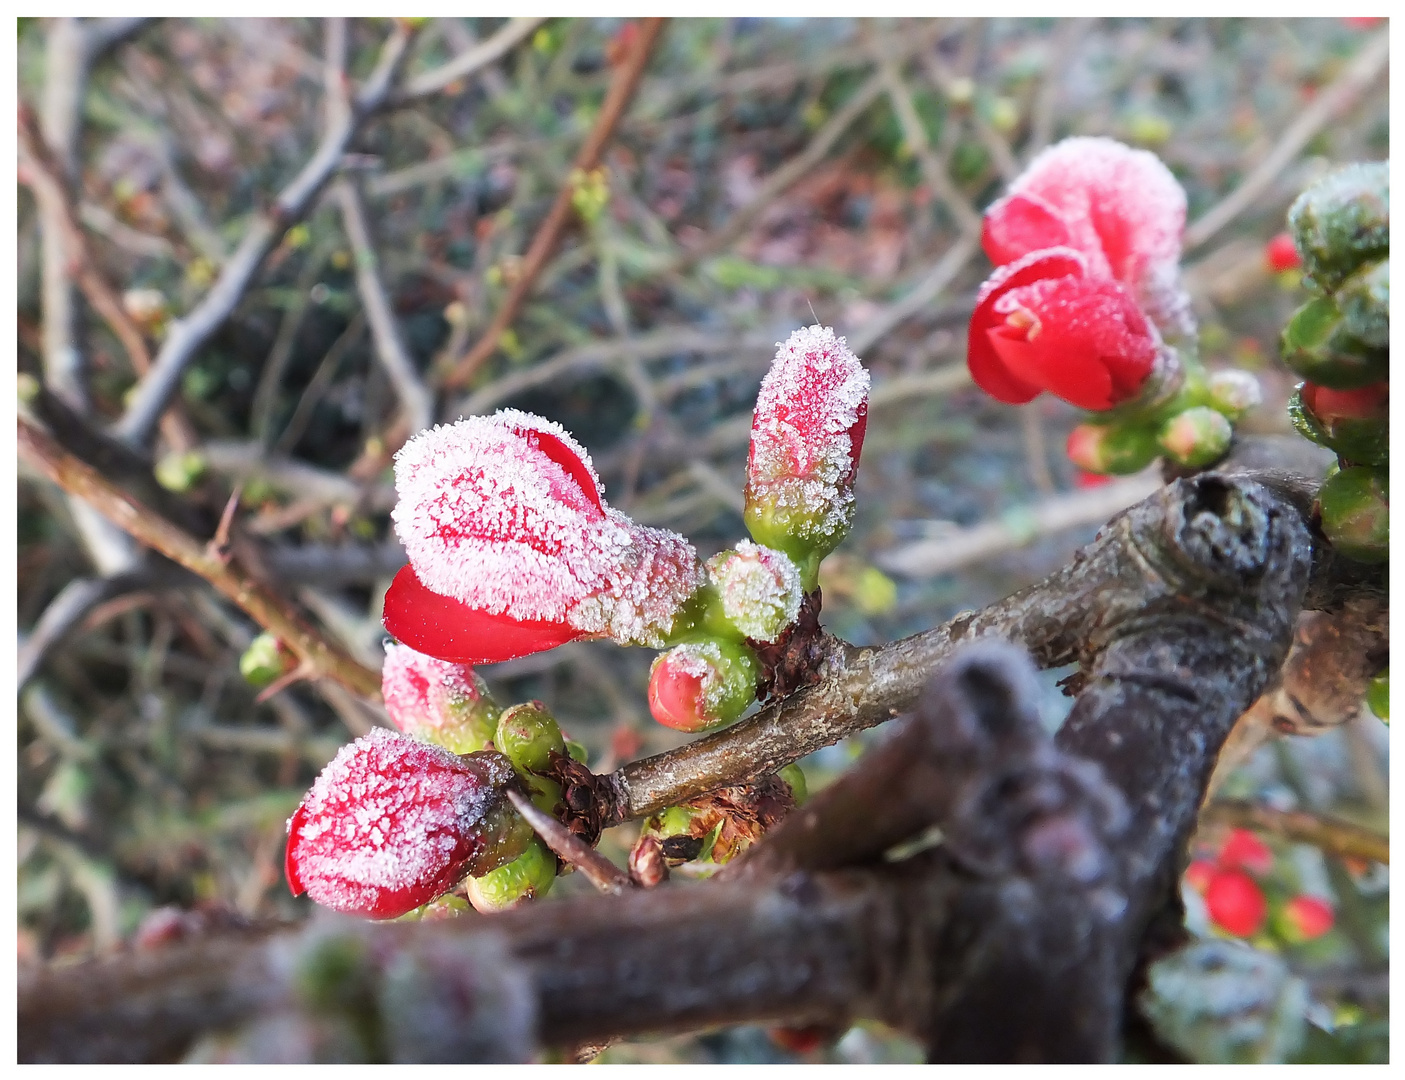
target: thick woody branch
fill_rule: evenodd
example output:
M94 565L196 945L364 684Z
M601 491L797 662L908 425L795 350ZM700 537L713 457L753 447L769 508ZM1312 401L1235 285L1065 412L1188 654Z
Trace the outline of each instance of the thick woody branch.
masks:
M360 91L328 128L314 154L267 210L257 215L239 245L202 301L182 318L174 320L150 371L140 382L115 432L133 446L144 443L178 385L186 366L235 309L281 235L310 210L314 200L341 163L342 157L368 118L385 105L408 48L411 33L399 23L382 48L376 68Z
M912 708L929 674L958 644L983 637L997 637L1023 644L1042 668L1079 661L1087 665L1106 639L1109 626L1147 609L1200 596L1215 585L1197 559L1185 550L1181 526L1188 500L1213 473L1199 479L1175 482L1117 517L1065 567L1036 584L976 613L964 614L939 627L889 645L859 649L828 637L819 681L727 729L668 752L625 765L609 777L616 796L606 820L617 822L651 814L720 786L751 781L853 733L870 728Z
M298 657L310 677L332 679L360 697L375 699L379 693L380 677L319 633L283 598L252 578L210 545L202 543L116 486L99 472L66 451L42 430L22 417L18 421L19 457L67 492L83 500L110 521L137 539L202 577L246 611L257 622L284 642Z
M583 899L451 923L381 926L323 921L235 949L220 939L23 977L19 990L22 1060L128 1060L173 1056L203 1031L246 1023L222 1052L246 1060L314 1056L335 1002L367 1032L366 1056L404 1060L525 1060L539 1044L564 1045L737 1022L840 1023L868 1015L922 1037L933 1060L1107 1060L1115 1054L1125 988L1149 922L1168 896L1220 739L1281 661L1309 573L1309 537L1296 513L1260 486L1210 476L1175 483L1166 496L1113 524L1126 558L1089 548L1083 560L1108 563L1099 580L1108 596L1084 650L1090 680L1054 745L1041 735L1024 676L989 643L971 649L939 676L918 713L896 737L904 754L879 752L772 836L779 858L758 847L744 879ZM929 822L941 829L942 847L894 864L876 863L880 847ZM876 808L876 840L841 831L858 806L883 783L892 812ZM337 971L335 996L316 972Z

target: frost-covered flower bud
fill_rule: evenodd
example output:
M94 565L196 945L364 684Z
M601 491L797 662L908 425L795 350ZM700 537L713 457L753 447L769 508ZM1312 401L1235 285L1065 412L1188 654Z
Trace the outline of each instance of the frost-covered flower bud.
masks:
M400 644L388 643L382 673L382 692L387 712L399 729L460 754L483 750L492 742L501 710L471 666L442 661Z
M651 713L660 724L686 732L701 731L737 719L755 698L759 669L754 653L744 644L710 639L682 644L657 657L652 667L648 694Z
M1217 460L1228 450L1233 433L1229 420L1221 413L1207 406L1198 406L1186 410L1165 423L1158 436L1158 443L1170 458L1185 466L1196 467L1208 465Z
M788 553L800 569L802 585L808 591L816 586L819 561L839 544L853 523L855 508L853 488L866 426L870 374L832 329L816 325L796 331L781 345L760 389L754 414L747 468L744 517L752 537L761 544Z
M455 663L496 662L541 651L581 637L608 637L620 643L662 647L683 607L703 580L693 547L678 534L640 526L603 502L602 489L586 451L557 424L525 413L504 409L490 417L474 417L419 433L396 456L397 505L392 517L409 559L386 594L384 621L389 632L419 651Z
M1124 475L1137 472L1149 465L1160 451L1153 433L1145 427L1133 425L1114 425L1080 424L1070 433L1066 445L1066 453L1073 463L1086 472L1101 475Z
M1385 161L1367 164L1351 164L1333 172L1315 183L1300 195L1289 210L1288 223L1306 271L1317 285L1328 291L1334 291L1344 279L1366 262L1387 256L1389 251L1389 165Z
M1209 374L1207 387L1210 399L1209 405L1233 422L1262 403L1262 390L1257 378L1250 373L1239 369L1228 369Z
M474 909L483 914L505 911L544 896L548 893L556 877L557 863L556 857L539 838L534 838L520 856L511 862L480 877L467 879L465 891Z
M1389 483L1387 469L1364 466L1355 466L1342 469L1328 478L1318 492L1322 530L1337 551L1354 560L1367 563L1379 563L1389 560Z
M803 597L799 572L790 558L783 552L741 540L735 549L721 552L705 564L710 579L717 591L725 619L743 636L762 643L775 641L796 620Z
M385 919L403 915L447 892L468 873L485 874L521 855L533 833L505 798L505 789L515 778L510 761L498 753L482 752L463 757L379 727L341 750L325 768L289 822L285 871L294 896L306 891L316 902L335 910Z

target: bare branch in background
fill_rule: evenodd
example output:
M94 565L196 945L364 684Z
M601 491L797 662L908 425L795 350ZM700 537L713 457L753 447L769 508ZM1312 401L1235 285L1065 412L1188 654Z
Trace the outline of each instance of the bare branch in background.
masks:
M379 696L380 674L364 667L314 629L283 599L210 551L208 547L117 488L101 474L64 450L38 427L20 417L18 424L20 457L66 491L86 501L116 525L202 577L250 614L258 623L285 643L306 667L309 677L333 679L357 695L374 700Z
M343 155L365 121L386 103L409 46L410 31L398 23L383 46L375 69L351 102L351 108L338 124L327 131L316 151L295 178L276 197L270 209L257 216L202 301L183 317L173 321L150 372L140 381L115 432L131 445L143 444L176 388L187 364L233 312L280 236L308 212L316 196L339 166Z
M499 60L538 29L547 19L519 17L511 19L488 39L472 47L441 66L410 78L402 90L393 97L392 104L398 106L445 89L455 82L468 79L483 69Z
M523 259L518 277L482 335L463 357L453 362L443 381L447 387L462 387L496 350L503 333L512 325L554 251L572 215L574 181L569 175L560 188L546 217L539 226ZM664 19L650 18L642 21L631 53L618 68L592 128L573 161L571 173L591 171L597 167L638 86L665 23Z
M1202 245L1258 200L1283 170L1325 125L1338 118L1349 109L1386 69L1389 53L1389 28L1379 31L1368 40L1346 68L1330 85L1322 89L1282 134L1273 148L1230 194L1187 227L1184 239L1186 251L1190 251Z

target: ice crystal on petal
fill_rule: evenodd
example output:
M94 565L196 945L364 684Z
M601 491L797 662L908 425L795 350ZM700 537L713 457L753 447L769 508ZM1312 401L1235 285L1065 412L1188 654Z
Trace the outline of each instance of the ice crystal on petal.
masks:
M735 550L722 552L707 562L707 573L718 589L724 613L732 624L747 637L760 642L771 642L796 621L803 593L799 572L792 561L785 553L744 540L737 543Z
M383 729L377 729L341 749L323 771L291 820L288 859L290 883L305 888L316 902L337 910L388 918L429 901L453 885L484 842L479 829L496 788L510 780L510 769L487 762L471 763L447 751Z
M382 693L388 714L403 732L422 725L441 726L447 718L446 706L450 704L471 704L483 696L481 683L471 666L446 662L419 652L403 644L387 643L382 673Z
M643 528L604 504L601 488L587 453L557 424L511 410L503 410L491 417L473 417L420 434L396 455L396 481L400 499L392 516L417 577L427 589L489 614L559 623L629 644L661 644L678 609L701 580L694 549L678 534Z
M1011 185L1008 194L986 211L982 243L993 262L1005 265L1041 248L1070 247L1085 255L1095 276L1109 276L1129 286L1151 319L1168 332L1183 333L1192 327L1187 298L1179 285L1179 263L1186 212L1185 192L1157 155L1104 138L1080 137L1067 139L1043 151Z
M857 468L866 417L870 377L855 355L831 328L816 325L796 330L784 343L778 343L778 353L761 386L754 414L748 466L748 490L784 511L806 516L805 537L827 537L847 526L853 510L853 478Z

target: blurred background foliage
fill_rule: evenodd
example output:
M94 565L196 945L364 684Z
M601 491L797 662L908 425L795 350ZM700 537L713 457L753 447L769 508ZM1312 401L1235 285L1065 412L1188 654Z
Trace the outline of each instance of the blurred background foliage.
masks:
M1058 567L1114 510L1054 531L1036 511L1076 497L1079 479L1061 452L1076 411L1047 397L1017 411L978 394L964 376L965 323L988 265L972 241L972 222L1037 148L1070 134L1103 134L1158 152L1185 186L1194 223L1233 192L1377 32L1368 20L672 20L597 175L576 179L579 218L498 349L463 389L446 389L443 376L489 322L596 114L630 32L620 19L549 20L482 73L373 118L343 164L367 204L383 288L440 419L511 405L559 420L592 451L612 503L641 521L686 532L704 558L746 534L739 514L749 412L776 341L813 320L846 334L875 376L855 531L824 568L825 623L857 644L893 640L1000 597ZM169 905L251 919L305 917L281 880L285 820L336 747L375 719L364 707L296 683L258 704L237 663L258 628L210 590L149 585L103 599L45 658L19 695L18 917L22 964L121 948L153 910ZM400 559L389 522L391 453L407 433L361 312L354 257L334 201L326 197L281 239L231 317L184 373L179 399L199 440L183 457L157 447L159 481L216 516L237 488L241 523L266 543L273 574L366 664L380 665L380 598ZM323 27L315 20L152 21L95 67L83 97L77 205L98 265L154 339L204 295L251 219L309 158L324 124ZM1328 899L1337 919L1325 936L1297 944L1272 918L1241 953L1201 957L1154 983L1150 1008L1164 1040L1192 1059L1386 1060L1388 896L1385 867L1265 834L1274 859L1262 882L1273 911L1301 892ZM1262 254L1295 194L1335 163L1389 157L1386 90L1381 79L1315 132L1234 220L1189 247L1185 264L1207 363L1255 369L1267 394L1249 429L1288 433L1284 404L1295 379L1276 359L1278 331L1304 296L1293 272L1273 274ZM482 671L501 701L544 700L601 772L683 738L649 720L644 695L651 653L580 643ZM1317 738L1273 741L1228 780L1225 796L1387 828L1385 729L1369 715ZM68 503L48 484L22 473L18 493L18 624L22 643L65 584L93 572ZM814 1047L752 1028L610 1048L614 1061L911 1061L916 1048L878 1029L859 1027ZM39 211L22 186L18 222L19 371L42 373ZM95 420L115 420L138 375L104 323L86 314L78 336ZM407 73L430 71L495 33L503 19L441 19L418 26ZM927 538L972 536L993 536L930 574L885 573L885 554ZM41 100L49 22L25 19L18 26L20 99ZM357 19L347 25L349 75L366 77L391 24ZM876 731L804 761L812 790L844 767ZM1223 939L1188 886L1189 928L1207 942ZM619 861L633 839L628 826L606 837L602 849ZM1216 851L1224 827L1207 823L1196 850ZM1049 673L1049 725L1064 715L1053 672ZM546 902L583 886L569 876Z

